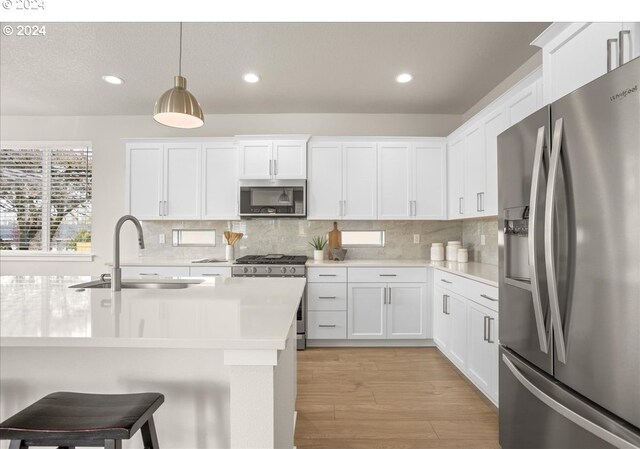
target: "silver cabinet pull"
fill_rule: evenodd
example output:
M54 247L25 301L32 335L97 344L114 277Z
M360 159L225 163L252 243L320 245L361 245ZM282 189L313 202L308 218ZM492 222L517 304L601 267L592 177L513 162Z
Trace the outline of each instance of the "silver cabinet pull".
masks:
M162 202L164 203L164 216L167 216L168 214L168 202L166 201Z
M539 346L541 351L546 354L548 351L548 333L546 327L543 311L540 292L541 288L538 274L537 255L538 242L537 234L538 209L540 182L540 178L542 174L546 131L544 125L538 129L536 143L530 192L529 213L529 226L528 241L529 269L535 322L537 330Z
M336 296L319 296L318 299L326 299L328 300L333 299L337 299Z
M554 330L554 338L556 346L557 358L561 363L566 364L566 350L564 332L560 311L558 294L554 251L555 247L554 240L554 218L555 212L554 207L560 157L563 134L563 119L559 118L555 122L551 156L545 204L545 220L544 237L545 259L551 318L552 325Z
M483 319L483 341L489 341L488 332L488 322L490 317L488 316L484 316Z
M139 273L140 276L156 276L160 274L157 273Z
M494 341L492 338L491 324L494 319L495 318L488 317L487 324L487 342L490 343L494 343Z
M162 202L160 199L159 204L158 215L160 216L164 215L162 213Z
M497 302L499 300L497 299L496 299L484 294L480 294L480 296L491 301Z
M441 278L441 281L448 284L452 284L454 282L450 281L449 281L445 279Z
M213 277L220 276L220 274L216 273L205 273L201 274L202 276L209 277Z
M449 295L443 295L444 309L444 314L449 315L450 315L449 304Z
M277 175L277 159L274 159L273 162L273 171L274 176Z
M392 292L391 287L388 287L388 304L391 304L392 298Z
M346 216L346 200L343 200L343 215L341 216Z
M335 277L338 275L334 274L320 274L317 276L322 277Z
M330 325L320 324L319 323L318 327L323 328L334 328L337 326L334 324Z
M631 58L631 34L630 30L623 30L619 32L618 45L618 66L621 66L628 62Z
M384 277L395 277L398 275L394 274L379 274L379 276Z
M616 55L619 54L618 49L618 39L608 39L606 44L607 46L607 72L609 72L617 67L619 56L616 59Z
M272 176L273 172L272 174L272 161L270 158L269 163L269 176Z
M463 203L464 199L463 197L459 197L459 213L460 215L464 214L463 207Z
M480 192L477 194L478 200L477 198L478 204L478 211L480 212L484 212L484 198L485 192Z
M477 212L479 212L481 211L480 204L480 193L479 191L476 195L476 202Z
M383 304L387 305L387 289L388 288L384 287L384 293Z

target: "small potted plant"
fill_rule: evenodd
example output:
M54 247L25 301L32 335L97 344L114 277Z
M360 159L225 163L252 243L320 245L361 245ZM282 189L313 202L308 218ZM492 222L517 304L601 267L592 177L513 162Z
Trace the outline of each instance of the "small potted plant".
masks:
M314 260L318 261L322 261L324 258L324 248L327 244L327 240L323 237L319 236L315 236L309 243L314 249Z

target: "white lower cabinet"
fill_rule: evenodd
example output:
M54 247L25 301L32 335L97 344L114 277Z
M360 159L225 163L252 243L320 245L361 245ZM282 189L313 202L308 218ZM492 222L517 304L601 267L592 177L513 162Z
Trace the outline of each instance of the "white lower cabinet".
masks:
M430 308L427 299L425 283L348 283L348 339L424 339L431 335L431 325L428 319Z
M190 267L190 277L231 277L231 266L223 267L203 266L201 267Z
M346 339L346 311L308 311L307 334L307 339Z
M498 333L498 314L487 308L472 301L468 301L468 349L467 372L468 377L496 403L498 399L498 383L499 351L497 339Z
M315 267L307 269L307 324L306 328L307 338L311 340L321 340L325 339L336 340L343 340L347 338L347 269L343 267Z
M497 288L465 278L436 270L434 276L435 280L433 313L434 317L434 328L433 339L440 351L464 373L494 404L498 405L498 378L499 358L498 335Z
M125 266L121 268L123 277L138 276L158 276L181 277L190 277L190 270L188 266Z

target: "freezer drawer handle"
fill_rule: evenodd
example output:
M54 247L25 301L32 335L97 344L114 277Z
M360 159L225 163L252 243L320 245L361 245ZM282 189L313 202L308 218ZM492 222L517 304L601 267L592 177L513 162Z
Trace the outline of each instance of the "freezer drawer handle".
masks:
M580 415L554 399L539 389L529 380L525 376L509 359L504 353L502 359L505 365L513 375L532 395L559 414L606 442L620 449L639 449L640 446L626 440Z
M480 294L481 297L487 299L491 301L497 302L499 300L497 299L496 299L484 294Z

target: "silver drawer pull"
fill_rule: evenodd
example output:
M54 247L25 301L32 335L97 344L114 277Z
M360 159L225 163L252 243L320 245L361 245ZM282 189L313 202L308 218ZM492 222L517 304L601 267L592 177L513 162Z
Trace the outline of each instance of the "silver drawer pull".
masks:
M395 277L398 275L394 274L381 274L378 276L385 277Z
M319 299L337 299L336 296L321 296L319 297L317 298Z
M220 274L218 273L203 273L202 276L211 277L220 276Z
M445 279L441 279L441 281L448 284L452 284L454 282L450 281L449 281Z
M331 325L327 325L319 324L318 326L321 328L335 328L336 326L335 324Z
M334 274L320 274L317 276L322 277L335 277L338 275Z
M156 276L160 274L156 273L139 273L139 275L144 276Z
M480 296L491 301L497 302L499 300L494 298L493 298L484 294L480 294Z

